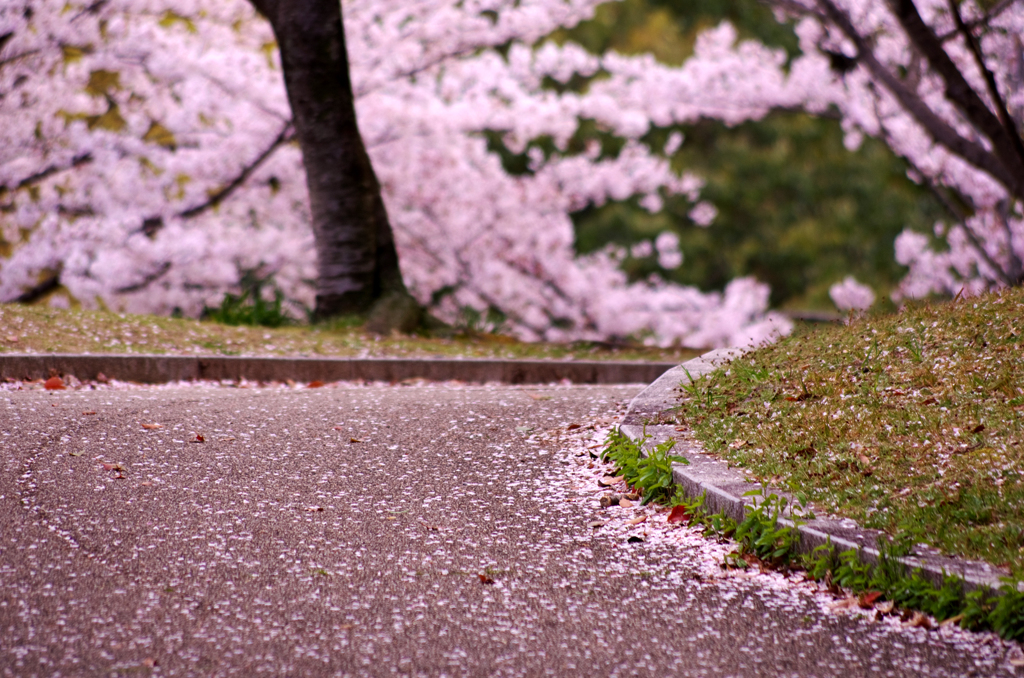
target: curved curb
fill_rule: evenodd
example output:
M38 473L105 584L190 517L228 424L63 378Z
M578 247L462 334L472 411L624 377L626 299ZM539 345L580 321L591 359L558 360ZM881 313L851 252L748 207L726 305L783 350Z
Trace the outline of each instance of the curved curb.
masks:
M688 459L689 465L673 464L673 478L691 498L705 494L705 505L711 513L722 512L740 522L748 510L756 505L754 499L742 496L747 492L761 489L761 485L750 481L743 472L707 454L689 431L681 431L673 424L663 422L672 419L671 411L685 393L681 385L714 371L724 364L743 355L748 349L719 349L705 354L667 371L630 402L621 429L624 434L648 447L673 439L677 442L674 450ZM817 518L798 525L801 552L807 553L830 542L838 551L856 550L862 562L877 564L879 557L877 542L883 532L860 527L854 520ZM938 551L920 546L909 556L898 560L910 570L920 570L929 581L940 586L947 574L962 577L967 591L982 587L996 591L1003 583L1000 578L1010 573L985 562L964 560L941 555ZM793 502L792 493L769 487L772 492ZM781 524L793 526L792 520L780 519Z
M345 381L356 380L398 382L410 379L421 379L433 381L498 382L513 384L543 384L566 380L578 384L650 383L677 364L626 362L472 359L351 359L201 356L34 354L0 354L0 379L34 380L48 377L52 374L71 375L83 380L92 380L102 373L107 378L140 383L159 383L187 380L313 381Z

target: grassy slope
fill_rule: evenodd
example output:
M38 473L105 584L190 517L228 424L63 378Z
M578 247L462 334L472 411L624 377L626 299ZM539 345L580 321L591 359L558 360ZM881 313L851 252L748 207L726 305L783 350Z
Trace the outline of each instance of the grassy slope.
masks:
M210 322L152 316L137 316L115 313L60 310L42 306L0 305L0 353L137 353L179 355L203 354L262 356L411 357L451 357L655 361L681 362L697 354L692 350L637 347L612 348L586 344L536 344L519 342L500 335L468 334L448 338L394 337L376 338L351 327L301 326L272 329L260 327L232 326Z
M856 519L864 525L911 536L951 554L983 559L1009 567L1016 577L1024 576L1024 313L1024 290L1016 289L1001 294L912 308L894 315L871 318L794 337L741 358L699 384L680 411L680 423L690 426L711 452L747 469L754 477L804 493L822 510Z

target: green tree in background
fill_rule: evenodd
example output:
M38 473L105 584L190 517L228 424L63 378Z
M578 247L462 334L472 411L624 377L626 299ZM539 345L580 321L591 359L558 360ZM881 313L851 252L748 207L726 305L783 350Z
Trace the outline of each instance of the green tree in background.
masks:
M880 296L886 295L906 271L894 260L893 241L906 226L927 233L945 214L930 192L907 179L905 163L880 142L869 138L853 153L845 148L839 121L779 110L761 121L729 128L717 121L706 120L679 128L687 140L673 158L675 168L691 170L708 181L701 197L713 203L720 212L709 228L698 227L686 215L693 206L681 197L669 198L662 213L651 215L630 200L576 212L577 249L584 254L612 242L629 246L669 229L678 233L685 263L678 269L662 272L655 256L627 259L623 266L634 279L657 273L668 279L706 289L720 289L732 278L751 274L772 286L772 305L793 309L831 309L828 287L850 274L871 285ZM771 11L754 0L628 0L600 7L594 20L553 36L557 41L572 40L597 53L612 49L624 53L651 52L665 63L678 64L690 55L698 32L727 20L737 28L742 39L755 39L797 55L797 41L790 26L776 22ZM658 149L671 130L652 130L647 139Z

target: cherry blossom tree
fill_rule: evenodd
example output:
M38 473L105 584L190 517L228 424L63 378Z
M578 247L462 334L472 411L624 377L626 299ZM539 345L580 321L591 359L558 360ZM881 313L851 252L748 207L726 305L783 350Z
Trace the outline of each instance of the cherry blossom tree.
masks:
M416 299L450 321L467 308L504 318L509 329L523 338L567 339L645 336L651 341L703 346L759 341L789 329L784 318L766 312L767 288L753 280L736 280L720 295L667 284L655 278L630 284L617 265L624 253L612 248L584 257L575 257L570 212L589 204L639 195L647 209L657 210L664 195L686 195L703 221L713 221L713 206L700 204L700 178L672 171L663 150L643 143L648 130L713 115L737 123L799 100L787 85L783 54L754 43L739 43L728 24L707 32L683 68L666 68L646 57L594 56L571 44L559 46L542 38L591 15L595 1L503 0L404 2L379 0L347 4L345 22L356 112L391 221L403 276ZM197 314L248 275L272 280L297 311L316 301L316 218L309 209L303 135L282 83L278 43L269 25L241 0L216 3L158 0L118 0L56 7L40 0L19 0L0 8L0 138L0 207L4 258L0 270L0 299L30 299L58 287L51 301L147 312ZM590 143L579 153L569 143L582 121L591 121L625 141L615 153ZM531 159L527 174L510 175L487 145L489 134ZM658 238L659 257L669 267L682 259L670 238ZM590 82L582 91L551 86L576 78ZM534 144L541 137L553 142L553 151Z
M797 30L804 55L792 65L789 79L820 83L817 90L808 90L804 105L818 111L834 105L842 113L851 147L865 134L880 137L913 165L913 178L931 188L949 210L954 226L937 225L935 235L946 247L935 248L927 235L907 231L896 241L897 260L911 269L896 296L920 297L932 293L976 292L996 286L1024 283L1024 144L1021 137L1024 106L1024 55L1020 36L1024 35L1024 4L1010 0L972 2L953 0L771 0L780 11L799 20Z
M260 13L270 21L277 43L296 136L302 151L317 258L316 317L323 318L341 314L367 312L381 298L392 297L391 305L401 306L401 299L408 299L406 317L388 318L395 327L409 331L418 325L417 305L406 292L380 186L358 128L339 0L250 0Z

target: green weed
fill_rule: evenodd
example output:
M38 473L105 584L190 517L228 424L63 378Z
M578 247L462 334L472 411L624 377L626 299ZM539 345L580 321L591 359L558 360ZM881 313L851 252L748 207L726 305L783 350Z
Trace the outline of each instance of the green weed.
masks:
M899 558L908 554L911 540L903 538L891 542L883 539L879 544L879 558L876 566L862 562L857 551L851 550L837 553L830 543L819 547L803 558L802 564L810 577L816 580L828 580L856 594L875 593L874 599L891 601L895 608L923 611L940 621L949 620L958 622L961 627L972 631L992 630L1005 639L1024 640L1024 594L1009 580L996 592L980 589L965 594L963 578L947 575L937 587L918 570L909 573Z
M798 503L790 513L789 517L793 525L785 526L779 524L779 519L785 515L789 502L787 498L773 493L768 493L766 487L744 493L745 497L759 497L760 501L755 500L753 506L747 508L744 519L738 523L734 536L740 547L738 554L741 558L748 554L754 555L761 561L774 568L787 568L796 556L800 540L799 525L814 517L807 513L804 505Z
M606 439L602 460L611 461L627 483L641 492L643 505L652 502L668 503L672 495L673 478L671 464L676 463L689 464L688 460L681 456L669 454L675 444L675 440L669 440L656 446L645 455L642 450L642 445L651 437L645 433L640 442L634 441L617 429L612 429Z
M275 289L273 303L263 299L262 288L266 281L254 281L245 286L240 295L226 294L220 305L214 308L206 307L203 312L203 317L211 321L233 326L243 325L276 328L292 324L293 320L282 311L284 295L280 290Z

